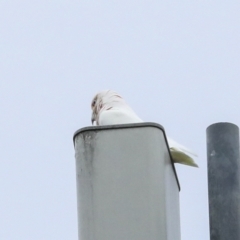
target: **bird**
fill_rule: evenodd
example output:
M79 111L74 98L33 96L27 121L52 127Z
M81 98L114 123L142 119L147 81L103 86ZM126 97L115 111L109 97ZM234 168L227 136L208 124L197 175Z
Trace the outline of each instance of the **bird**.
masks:
M92 125L96 124L98 126L119 124L136 123L144 122L132 109L118 93L112 90L106 90L97 93L94 97L91 103L92 115L91 119ZM193 156L197 157L197 155L185 147L173 140L167 136L167 139L171 155L174 163L178 163L194 167L198 167L193 158Z

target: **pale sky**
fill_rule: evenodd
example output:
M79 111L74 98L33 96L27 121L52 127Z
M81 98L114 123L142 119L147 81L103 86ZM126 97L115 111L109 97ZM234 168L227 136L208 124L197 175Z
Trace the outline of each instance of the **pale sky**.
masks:
M181 187L180 200L182 240L209 240L206 144L206 128L213 123L225 121L234 123L240 127L240 113L239 109L240 95L240 1L154 1L123 0L119 1L45 1L33 1L1 0L0 5L0 130L1 147L0 156L0 240L77 240L76 177L74 151L72 136L75 131L91 124L90 101L99 90L112 89L120 93L142 119L161 124L172 138L196 152L198 156L199 169L176 165Z

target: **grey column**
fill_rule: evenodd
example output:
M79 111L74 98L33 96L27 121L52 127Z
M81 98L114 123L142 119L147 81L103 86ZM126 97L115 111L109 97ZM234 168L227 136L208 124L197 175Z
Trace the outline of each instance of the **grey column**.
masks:
M211 240L240 240L240 172L239 149L239 130L236 125L229 123L218 123L210 125L207 129L207 148L208 170L208 182L209 202L210 234Z
M160 125L151 123L140 123L136 124L130 124L96 127L91 127L80 129L74 136L77 177L78 210L79 228L79 240L180 240L179 190L178 181L174 166L171 160L164 131Z

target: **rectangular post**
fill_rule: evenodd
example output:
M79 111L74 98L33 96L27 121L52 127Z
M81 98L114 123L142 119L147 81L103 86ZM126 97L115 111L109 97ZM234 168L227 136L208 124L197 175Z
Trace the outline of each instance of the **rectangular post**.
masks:
M74 137L77 177L78 210L79 226L79 240L154 240L158 239L165 240L180 240L179 192L179 187L175 169L170 157L163 128L160 125L151 123L139 123L135 124L130 124L96 127L90 127L81 129L75 133Z
M229 123L217 123L209 126L207 129L207 148L208 170L208 182L209 202L210 234L211 240L240 240L240 172L239 149L239 130L236 125Z

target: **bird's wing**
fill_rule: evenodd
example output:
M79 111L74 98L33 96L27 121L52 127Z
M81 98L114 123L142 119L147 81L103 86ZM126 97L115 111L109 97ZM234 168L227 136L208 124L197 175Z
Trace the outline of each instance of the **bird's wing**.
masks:
M134 123L143 122L135 113L127 110L119 109L112 109L108 110L102 111L99 117L99 125L106 125L119 124Z

